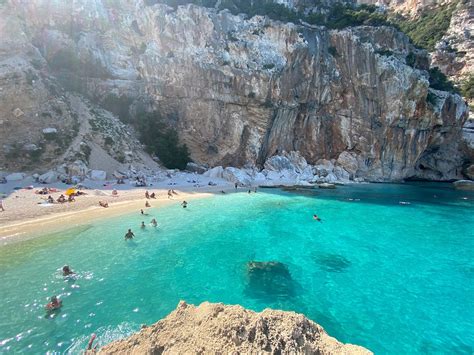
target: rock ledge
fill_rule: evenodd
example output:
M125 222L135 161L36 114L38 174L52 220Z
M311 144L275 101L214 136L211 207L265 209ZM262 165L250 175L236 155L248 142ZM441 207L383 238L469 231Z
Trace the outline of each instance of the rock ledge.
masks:
M354 354L373 354L368 350L359 346L341 343L326 333L322 327L300 314L268 309L258 313L245 309L238 305L228 306L220 303L216 304L205 302L197 307L181 301L176 309L165 318L156 323L125 339L114 342L100 349L99 353L155 354L168 353L179 354L202 353L283 353Z

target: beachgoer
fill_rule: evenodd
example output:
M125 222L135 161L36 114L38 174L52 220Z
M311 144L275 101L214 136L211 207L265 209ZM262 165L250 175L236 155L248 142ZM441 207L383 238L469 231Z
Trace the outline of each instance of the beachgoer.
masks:
M141 227L143 229L146 227L144 221L142 221L141 224L140 228Z
M151 206L148 201L146 201L145 206L146 207L151 207Z
M72 271L68 265L64 265L62 269L63 275L64 276L74 275L76 273Z
M172 194L177 195L179 194L173 189L171 190L172 192Z
M5 211L4 205L3 204L3 200L0 200L0 209L2 212Z
M97 348L98 344L95 345L93 349L92 347L93 343L96 338L96 334L92 334L87 346L86 350L90 350L95 349Z
M61 308L62 304L62 301L57 298L57 296L52 296L49 303L45 306L46 310L51 311L57 310L57 309Z
M168 190L168 197L170 200L173 196L171 190Z
M254 188L254 193L257 193L257 187Z
M75 200L74 196L75 195L71 194L68 196L68 202L74 202Z
M146 191L145 194L146 199L149 199L150 197L150 195L148 191Z
M251 192L250 188L248 191L248 194L252 193Z
M128 231L125 235L125 240L132 239L135 237L134 233L130 230L132 229L128 229Z
M321 222L322 221L315 213L313 216L314 221L315 220Z
M100 201L99 200L99 205L102 207L106 208L109 207L108 202Z
M47 199L47 202L53 204L54 202L54 200L52 196L50 194Z
M155 218L154 217L151 221L151 224L155 227L157 227L157 222Z
M145 214L142 208L140 211L141 215L144 215Z
M183 208L187 208L187 204L189 204L185 201L184 200L181 204Z
M150 194L150 198L155 199L156 197L155 193L154 192Z
M238 184L236 181L234 185L236 190L237 190L238 186Z
M57 200L58 203L62 203L66 202L66 201L65 197L62 193Z
M115 188L113 191L112 189L112 196L118 196L118 192Z

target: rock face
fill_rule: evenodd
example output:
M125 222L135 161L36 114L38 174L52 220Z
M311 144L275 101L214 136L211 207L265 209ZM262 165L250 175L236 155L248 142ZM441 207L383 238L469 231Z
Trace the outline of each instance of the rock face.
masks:
M177 130L182 141L187 144L194 162L214 166L263 166L267 159L284 151L297 151L313 166L320 159L337 159L350 156L351 177L375 181L390 181L413 177L443 180L462 178L463 156L458 148L462 126L467 116L466 106L460 97L441 92L431 92L437 99L431 103L427 103L428 87L427 73L405 65L405 57L412 50L422 57L427 55L414 49L405 36L389 27L360 27L337 31L276 22L257 16L251 19L190 5L173 9L161 4L146 6L142 1L122 0L114 2L95 0L63 3L47 0L38 0L28 4L12 1L1 15L18 28L26 26L22 41L35 54L29 59L23 49L17 55L25 64L25 72L34 58L42 62L41 71L48 78L54 77L62 86L80 93L99 105L132 121L139 110L160 111ZM91 158L108 148L102 136L108 132L107 121L115 122L112 114L102 110L97 125L100 133L91 146L98 149ZM128 158L118 154L126 150L114 145L111 155L121 162ZM121 143L120 134L129 140L124 128L116 123L120 130L112 141ZM14 102L29 118L34 110ZM4 86L9 93L14 87L9 83ZM40 92L47 96L49 88L40 88ZM6 49L8 36L1 36ZM6 133L19 130L11 126ZM44 127L54 127L48 121Z
M110 344L100 349L98 353L113 354L129 354L162 353L166 354L203 353L271 353L356 354L373 354L365 348L349 344L343 344L328 335L323 328L300 314L267 309L260 313L247 310L239 306L226 306L222 304L213 304L206 302L197 307L180 302L176 310L162 320L130 337Z

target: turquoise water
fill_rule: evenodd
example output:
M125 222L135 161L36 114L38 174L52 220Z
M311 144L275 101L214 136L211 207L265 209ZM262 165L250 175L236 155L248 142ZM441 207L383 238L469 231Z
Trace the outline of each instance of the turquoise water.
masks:
M320 324L332 335L342 341L363 345L379 354L473 353L474 347L474 193L452 191L447 185L362 185L328 190L290 192L262 189L257 194L237 193L190 201L188 209L180 208L179 203L149 212L159 221L159 227L142 230L138 227L143 218L136 214L96 222L60 233L0 248L0 353L17 352L78 351L83 350L91 333L97 333L100 345L138 330L142 323L150 324L173 310L181 299L196 304L206 300L241 305L258 311L268 307L301 312ZM53 318L45 318L44 303L55 293L63 298L63 309ZM248 272L249 261L273 261L281 263L265 272ZM57 269L67 263L80 275L76 281L64 281ZM123 236L129 226L135 231L136 240L125 242ZM321 223L311 219L315 212L323 219Z

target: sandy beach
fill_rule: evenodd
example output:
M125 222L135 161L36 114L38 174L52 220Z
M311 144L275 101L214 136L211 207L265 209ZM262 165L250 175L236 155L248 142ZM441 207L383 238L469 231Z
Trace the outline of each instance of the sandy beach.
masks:
M136 187L128 185L103 184L83 191L86 195L77 196L74 202L56 203L52 204L46 203L47 195L41 195L34 192L44 187L55 187L58 191L50 194L55 200L71 186L61 184L37 185L32 189L23 188L2 193L8 196L3 198L4 211L0 213L0 245L3 245L74 227L93 220L129 213L135 211L139 213L141 208L146 210L145 203L149 202L151 209L173 203L180 203L184 200L209 197L222 191L229 192L234 190L233 185L225 181L219 181L216 186L202 185L191 185L185 181L179 181L175 185L167 186L163 183L148 187ZM156 198L147 200L144 195L147 190L150 194L155 192ZM169 189L173 189L177 193L170 199L167 194ZM108 209L98 205L100 200L108 203ZM118 190L118 196L111 195L113 188Z

